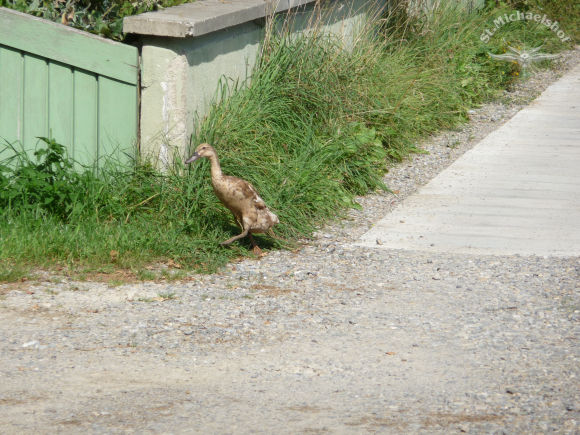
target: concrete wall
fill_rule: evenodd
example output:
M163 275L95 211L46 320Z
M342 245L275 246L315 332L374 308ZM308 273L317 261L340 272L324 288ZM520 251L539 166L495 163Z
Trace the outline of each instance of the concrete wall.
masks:
M194 127L196 115L200 117L206 114L217 92L219 80L223 77L233 80L244 80L248 78L256 61L261 35L261 28L253 23L247 23L198 37L176 38L145 36L143 40L142 59L141 126L141 153L158 157L166 164L171 154L171 147L176 147L180 150L186 150Z
M199 36L175 38L151 35L142 35L142 44L141 141L141 153L158 159L163 164L168 163L175 148L182 155L186 153L196 120L206 114L216 96L220 79L226 77L231 83L248 79L257 58L264 31L264 20L255 20ZM325 17L324 30L343 37L346 45L350 43L353 32L376 6L367 0L338 0L333 5L333 13ZM304 32L323 12L312 3L282 13L284 18L294 17L292 32Z

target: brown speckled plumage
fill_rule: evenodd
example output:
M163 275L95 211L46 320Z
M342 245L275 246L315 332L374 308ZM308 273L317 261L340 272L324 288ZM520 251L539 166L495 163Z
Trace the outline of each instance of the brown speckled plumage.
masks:
M211 163L211 176L213 189L217 197L226 208L231 211L243 232L239 235L221 243L228 244L249 234L255 253L261 253L252 238L251 233L265 233L279 221L276 215L270 211L254 187L246 181L233 176L227 176L223 175L219 162L216 150L208 144L200 144L192 157L184 162L188 164L200 158L207 157Z

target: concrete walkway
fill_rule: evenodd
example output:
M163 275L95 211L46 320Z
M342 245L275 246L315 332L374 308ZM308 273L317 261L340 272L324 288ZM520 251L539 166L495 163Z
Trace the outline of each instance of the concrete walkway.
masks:
M395 211L386 216L361 238L360 245L388 249L405 249L441 252L570 256L580 254L580 69L576 69L550 87L530 105L468 152L416 193L403 202Z

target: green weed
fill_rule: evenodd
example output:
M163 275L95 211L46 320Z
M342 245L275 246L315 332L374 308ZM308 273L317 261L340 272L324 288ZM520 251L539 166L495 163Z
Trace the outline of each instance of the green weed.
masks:
M0 263L0 283L8 283L29 280L34 278L29 269L18 265L14 265L8 266L4 263Z
M166 300L172 300L177 298L176 294L173 292L171 293L158 293L158 296L163 299Z
M155 299L151 298L140 298L139 297L138 302L142 302L149 303L155 302Z
M166 270L168 269L162 269L161 272L161 278L166 280L169 281L177 281L186 278L187 274L187 272L182 270L172 271Z
M149 270L139 270L136 274L137 278L142 281L152 281L156 279L157 275L153 272Z

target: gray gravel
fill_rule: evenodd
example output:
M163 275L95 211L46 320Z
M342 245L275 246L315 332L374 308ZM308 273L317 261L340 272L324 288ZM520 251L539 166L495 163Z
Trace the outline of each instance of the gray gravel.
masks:
M421 146L431 152L393 167L385 179L396 195L373 195L357 199L364 211L349 211L350 219L325 227L295 252L272 252L259 261L247 260L227 266L220 274L172 283L139 283L115 287L89 282L70 282L65 278L23 285L17 290L0 286L0 434L78 433L233 434L453 434L580 434L580 258L456 255L390 250L381 252L351 246L352 242L406 197L508 119L570 67L579 64L580 50L566 55L559 70L544 72L504 96L504 102L473 109L471 125L459 131L442 133Z

